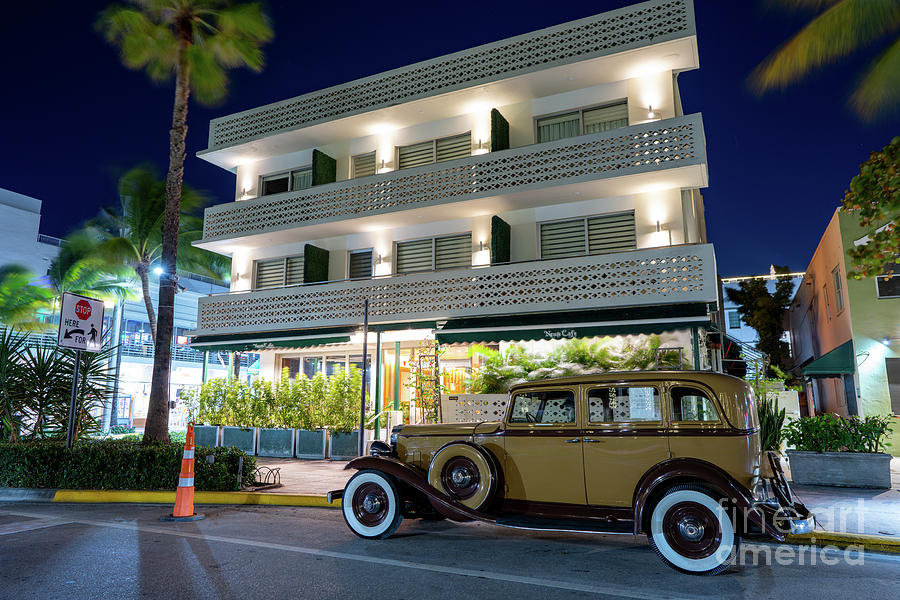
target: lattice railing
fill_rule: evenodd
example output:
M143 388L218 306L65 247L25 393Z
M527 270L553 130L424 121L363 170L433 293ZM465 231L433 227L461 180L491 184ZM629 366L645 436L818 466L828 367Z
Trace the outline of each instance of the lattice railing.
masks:
M639 4L440 57L261 107L215 119L210 123L209 150L235 145L251 140L393 105L503 79L549 67L577 62L662 42L695 35L692 0L653 0Z
M383 323L549 311L716 301L716 271L712 245L704 244L678 246L573 258L519 263L479 268L439 271L399 276L208 296L199 298L197 334L258 332L361 324L363 319L363 302L368 297L370 323Z
M705 142L700 114L695 114L616 130L523 147L314 187L300 192L292 192L210 207L204 213L204 241L256 234L325 222L349 219L508 193L527 186L531 189L653 171L705 162Z

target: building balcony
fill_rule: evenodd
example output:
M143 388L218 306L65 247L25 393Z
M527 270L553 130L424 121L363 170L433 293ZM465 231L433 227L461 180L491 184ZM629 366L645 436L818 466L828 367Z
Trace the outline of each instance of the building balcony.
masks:
M683 189L707 186L705 142L701 116L695 114L603 132L526 146L328 184L303 190L213 206L205 210L203 239L194 245L213 251L228 254L238 247L252 248L445 219L467 217L591 198L619 196L661 189Z
M370 129L379 121L405 127L470 111L473 100L505 104L639 76L651 70L686 70L698 67L693 1L689 0L653 0L454 53L212 120L207 149L199 154L202 158L229 170L248 157L253 160L359 136L359 131Z
M717 303L716 268L712 244L699 244L665 247L572 258L504 264L478 268L444 270L360 280L353 280L215 295L199 298L196 336L214 336L232 334L258 334L360 325L363 321L364 300L369 299L369 322L374 325L425 323L455 318L656 306Z

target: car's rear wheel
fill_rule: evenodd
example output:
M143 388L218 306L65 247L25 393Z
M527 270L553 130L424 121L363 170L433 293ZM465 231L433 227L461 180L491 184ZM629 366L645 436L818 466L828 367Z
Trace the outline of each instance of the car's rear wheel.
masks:
M390 476L376 470L362 470L352 477L345 486L342 502L342 510L345 520L352 531L361 537L368 539L384 539L393 534L401 523L400 498L396 485Z
M680 485L669 489L655 505L651 514L648 530L650 545L661 559L670 566L684 573L700 575L717 575L733 563L739 548L740 538L736 533L728 512L710 492L697 485Z
M428 481L431 486L447 494L450 498L471 509L477 510L487 505L493 498L499 477L495 459L487 450L474 444L463 442L453 442L442 447L435 454L428 469Z

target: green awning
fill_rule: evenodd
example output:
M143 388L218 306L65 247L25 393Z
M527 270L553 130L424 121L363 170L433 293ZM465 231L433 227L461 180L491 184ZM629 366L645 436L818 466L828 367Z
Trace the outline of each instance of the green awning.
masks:
M191 347L199 351L224 352L250 352L278 348L303 348L336 343L345 343L350 341L350 336L323 336L321 337L311 337L265 340L251 340L235 343L210 342L203 343L201 338L191 343Z
M832 350L819 358L812 361L801 368L799 372L801 376L816 377L830 377L839 376L845 374L852 374L855 370L855 358L853 348L852 340L851 340Z
M592 337L608 335L647 334L697 327L709 328L711 324L703 306L684 306L676 308L668 307L629 309L581 311L566 311L550 313L517 315L489 318L463 318L450 320L435 332L437 341L443 344L462 343L483 343Z

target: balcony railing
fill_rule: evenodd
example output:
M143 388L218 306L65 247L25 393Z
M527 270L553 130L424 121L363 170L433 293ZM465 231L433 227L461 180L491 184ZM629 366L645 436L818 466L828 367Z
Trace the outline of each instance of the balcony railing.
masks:
M297 192L285 193L210 207L205 212L203 242L212 241L424 207L498 195L526 189L535 189L701 164L706 163L704 134L700 114L694 114L620 129L506 150L320 186Z
M214 295L199 298L197 335L260 332L362 324L364 299L369 299L369 319L373 324L423 321L462 317L505 315L521 313L706 302L716 302L716 271L712 244L667 247L573 258L506 264L487 267L421 273L398 276Z
M541 69L582 61L695 35L692 0L653 0L518 36L422 62L268 105L215 119L210 123L209 151L236 145L252 140L394 105L513 77Z

